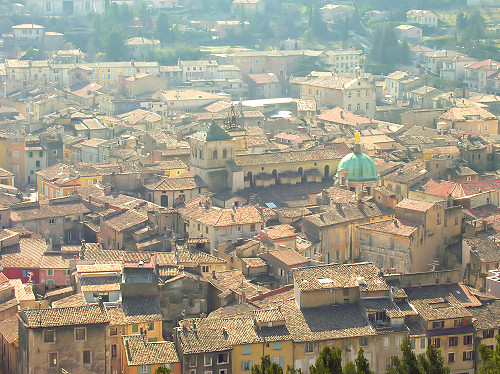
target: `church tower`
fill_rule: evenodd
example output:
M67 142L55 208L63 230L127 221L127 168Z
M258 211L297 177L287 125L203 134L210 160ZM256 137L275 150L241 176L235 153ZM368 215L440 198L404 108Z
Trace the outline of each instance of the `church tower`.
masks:
M190 170L194 175L198 175L208 186L210 191L215 192L227 188L231 185L230 180L230 176L227 168L228 164L234 163L234 159L236 150L236 142L228 133L215 123L212 123L207 125L190 137Z

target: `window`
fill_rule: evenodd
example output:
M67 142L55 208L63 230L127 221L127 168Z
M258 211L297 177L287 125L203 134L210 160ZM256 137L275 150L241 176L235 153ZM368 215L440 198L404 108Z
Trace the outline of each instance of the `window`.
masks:
M80 341L85 340L86 338L86 328L75 328L75 340Z
M464 351L463 354L463 361L469 361L473 359L473 351Z
M367 337L361 337L359 341L360 346L368 346L368 341Z
M148 372L148 365L140 365L140 373L143 374L147 374Z
M54 342L55 340L55 330L44 330L44 342Z
M437 224L440 225L441 223L441 218L440 213L437 213Z
M244 347L243 345L243 355L249 355L251 352L251 347L249 345L245 345Z
M57 155L57 151L55 148L53 151L52 149L52 154L55 155Z
M396 336L395 339L395 344L396 348L400 348L402 343L402 337L400 336Z
M49 276L54 276L54 270L52 269L47 269L46 271L46 275Z
M229 358L227 353L220 353L219 355L218 353L218 358L217 363L220 364L224 364L229 362Z
M189 358L189 367L196 367L197 365L197 357L195 356Z
M281 350L281 342L274 342L273 345L273 349L276 350Z
M35 165L37 168L40 167L40 162L38 159L35 163Z
M12 153L12 157L15 159L19 158L19 152L17 151L13 151Z
M489 338L493 338L494 336L494 331L492 328L491 330L487 330L483 331L483 339Z
M219 374L227 374L227 369L220 369L219 372Z
M436 321L435 323L434 321L432 325L433 329L439 329L444 328L444 321Z
M110 327L110 336L116 336L118 332L116 327Z
M91 362L91 354L90 350L84 350L83 353L83 363L86 364L90 364Z
M426 340L425 338L421 338L420 341L420 349L426 349Z
M454 363L455 361L455 354L454 352L450 352L449 354L448 352L448 363Z
M314 344L311 342L306 342L305 347L305 353L312 353L314 350Z
M212 356L210 355L204 355L204 366L212 366Z
M458 344L458 337L449 337L448 342L448 346L457 346Z
M472 345L472 335L468 335L463 337L463 344L466 345Z
M45 7L46 12L50 12L51 10L51 4L50 2L46 2Z
M251 370L252 366L252 360L248 360L250 361L242 361L242 371L247 371Z
M49 224L54 225L55 225L55 219L49 219Z
M132 325L132 333L138 333L139 329L138 330L138 326L139 325L136 324Z
M455 225L458 225L458 217L455 217Z
M28 155L31 159L33 157L33 153L31 150Z
M208 265L203 265L202 268L202 272L207 273L211 270L210 269Z
M440 338L436 338L434 339L430 339L430 340L429 344L433 344L435 348L440 348Z
M279 365L283 368L284 366L284 357L282 356L278 356L280 357L271 357L271 362L274 363L278 364Z
M57 353L49 353L49 366L52 367L57 367L58 365L58 360Z
M382 340L382 344L383 348L389 348L389 337L383 337ZM412 341L413 343L413 338Z
M148 324L148 329L149 331L153 331L155 330L155 326L154 322L152 322Z

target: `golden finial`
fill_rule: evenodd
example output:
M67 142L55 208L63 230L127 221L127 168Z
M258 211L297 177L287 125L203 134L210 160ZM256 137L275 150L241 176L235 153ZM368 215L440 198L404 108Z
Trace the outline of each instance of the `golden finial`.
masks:
M355 134L355 144L358 145L360 144L360 140L361 136L359 131L356 131Z

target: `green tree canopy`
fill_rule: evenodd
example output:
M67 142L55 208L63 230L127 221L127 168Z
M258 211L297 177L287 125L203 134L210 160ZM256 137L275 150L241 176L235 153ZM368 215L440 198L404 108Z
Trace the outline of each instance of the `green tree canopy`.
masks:
M340 349L336 347L325 346L320 353L315 365L311 365L309 368L310 374L342 374L342 353Z
M124 33L117 28L113 28L107 35L105 39L104 47L104 51L106 55L106 59L110 61L118 61L122 60L126 58L127 51L125 43L125 37Z
M405 338L402 343L401 348L402 354L402 358L394 357L392 359L392 364L386 367L386 374L449 374L449 369L444 364L444 360L439 350L435 348L431 343L428 347L425 355L416 356L411 347L411 342L410 338Z
M365 358L363 349L361 347L355 360L356 374L373 374L373 373L370 369L369 361Z
M497 342L493 350L489 348L482 344L478 347L480 357L482 362L478 369L478 374L500 374L500 334L496 338Z
M161 41L160 42L164 44L168 42L170 38L171 28L169 17L169 15L165 12L161 12L158 17L156 21L156 23L154 31L154 37Z
M154 374L171 374L171 370L168 368L164 366L161 366L156 369Z

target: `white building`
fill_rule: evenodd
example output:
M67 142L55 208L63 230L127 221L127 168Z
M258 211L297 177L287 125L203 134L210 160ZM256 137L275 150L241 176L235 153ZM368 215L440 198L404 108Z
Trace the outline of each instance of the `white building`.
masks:
M195 60L191 61L180 61L179 65L182 70L183 82L186 82L194 80L203 80L212 79L216 78L217 74L217 69L218 63L214 60Z
M37 46L42 43L44 38L45 30L44 26L35 24L20 24L12 27L14 39L17 44L24 45Z
M105 0L26 0L26 9L31 15L42 16L59 16L82 15L90 13L103 13L105 5L104 7Z
M329 50L325 52L326 58L326 63L331 66L331 70L340 73L355 73L360 65L360 60L362 52L357 50L351 49L339 49L335 50Z
M399 40L407 39L409 41L421 41L422 39L422 29L412 25L405 24L398 26L395 28Z
M437 27L438 25L439 17L433 12L429 10L424 10L414 9L406 12L407 18L408 23L416 23L421 25L425 25L429 27Z

